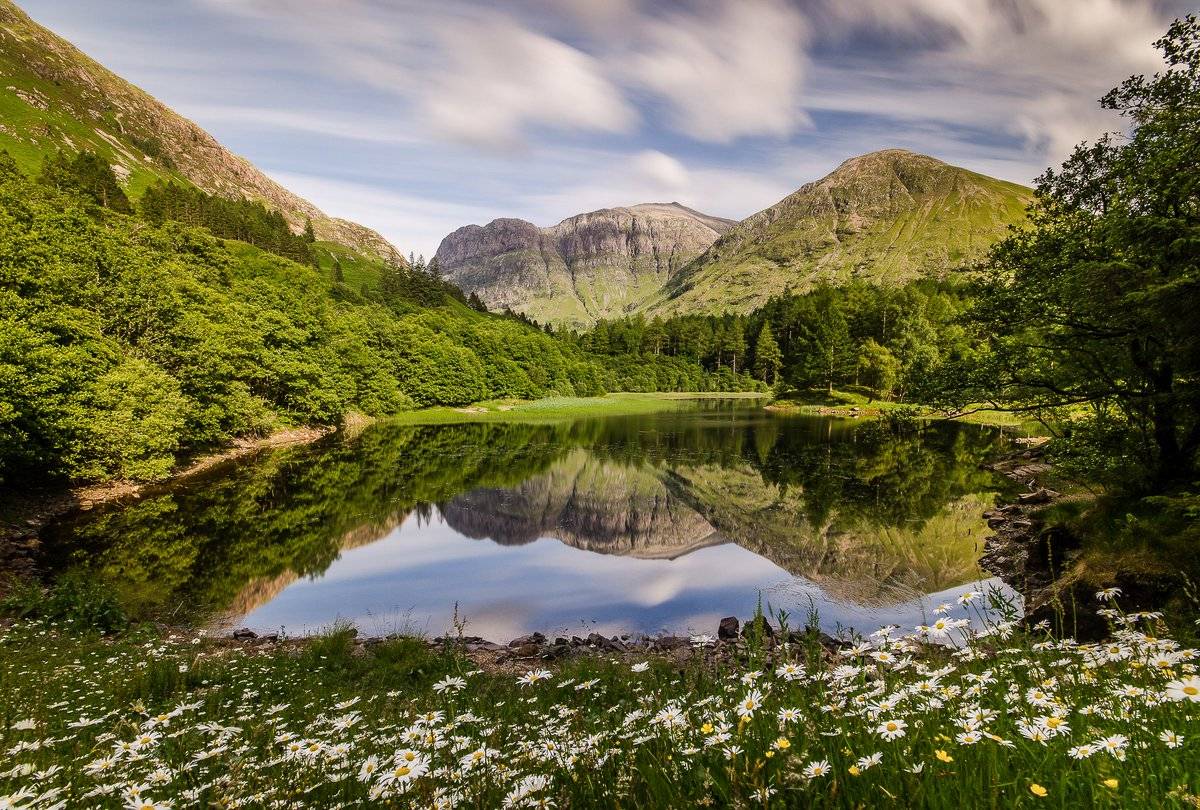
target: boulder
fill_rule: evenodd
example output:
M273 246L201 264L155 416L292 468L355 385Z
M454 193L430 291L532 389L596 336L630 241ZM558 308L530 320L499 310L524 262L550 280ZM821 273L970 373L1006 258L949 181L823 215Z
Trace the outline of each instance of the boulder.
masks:
M735 640L738 636L740 625L739 619L731 616L721 619L718 628L717 637L721 640Z
M232 638L236 640L251 640L257 638L258 634L251 629L243 627L234 631L232 634Z

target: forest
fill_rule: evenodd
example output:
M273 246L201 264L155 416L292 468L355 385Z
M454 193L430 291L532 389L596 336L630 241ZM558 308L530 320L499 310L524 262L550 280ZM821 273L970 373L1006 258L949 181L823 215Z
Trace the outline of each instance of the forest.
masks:
M759 382L782 389L826 389L849 386L864 387L881 400L912 398L946 359L955 359L970 348L966 332L955 322L966 308L966 281L921 281L902 287L887 287L858 282L843 287L821 286L803 294L787 293L748 315L686 315L663 319L630 318L600 323L587 332L570 337L586 350L601 355L682 358L714 374L748 373Z
M133 206L103 160L86 155L49 160L38 178L26 177L8 155L0 155L0 386L0 481L155 479L168 475L181 455L295 424L336 424L352 410L375 417L428 405L460 405L487 399L600 394L610 390L712 390L756 387L751 377L708 373L696 365L671 356L633 365L556 339L516 318L477 312L426 268L388 266L374 284L349 285L287 255L308 237L282 238L275 215L265 217L257 204L219 204L201 193L161 185ZM215 237L214 231L260 241L262 246Z

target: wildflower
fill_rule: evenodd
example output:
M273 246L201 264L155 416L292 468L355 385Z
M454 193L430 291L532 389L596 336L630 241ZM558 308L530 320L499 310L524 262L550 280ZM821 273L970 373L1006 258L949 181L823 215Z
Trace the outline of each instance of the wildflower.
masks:
M804 675L804 668L794 663L788 662L777 668L776 673L777 676L789 681L796 680Z
M1047 789L1036 783L1031 783L1030 788L1030 792L1034 795L1040 797L1045 797L1048 793Z
M448 691L459 691L467 686L467 681L463 678L455 676L448 676L433 684L432 688L436 692L440 693Z
M1109 778L1102 781L1102 785L1112 790L1116 790L1119 786L1119 781L1114 778Z
M787 738L780 736L775 741L772 747L779 751L785 751L791 747L791 743Z
M962 745L972 745L976 744L982 740L982 737L978 731L972 730L960 733L956 737L956 741Z
M687 724L683 713L678 706L672 705L668 705L654 716L652 721L669 729L677 729Z
M379 766L378 756L374 755L370 755L363 763L359 770L358 779L363 782L368 782L372 780Z
M793 723L801 718L801 713L799 709L791 708L784 708L779 711L777 716L780 723L783 724Z
M1159 734L1159 738L1167 747L1172 749L1181 747L1183 743L1184 737L1170 730L1165 730Z
M959 596L957 600L959 604L964 606L969 604L982 595L980 592L975 591L968 591Z
M742 700L738 705L737 710L738 717L748 718L753 716L754 712L761 708L763 700L763 695L761 691L757 690L751 690Z
M1200 676L1193 676L1186 678L1172 681L1167 684L1165 696L1168 700L1175 701L1187 700L1193 702L1200 702Z
M856 767L862 771L867 770L881 763L883 756L882 752L876 752L868 756L860 758L855 763Z
M535 684L539 681L547 679L551 677L551 673L545 669L529 670L517 680L521 686L526 686Z
M950 763L954 761L954 758L945 751L946 750L939 749L935 751L936 758L942 762L946 763Z
M631 671L635 673L641 673L646 671L649 669L650 665L648 661L645 661L635 664L631 667Z
M1111 601L1122 593L1121 589L1117 587L1111 587L1100 590L1095 593L1095 598L1099 601Z
M695 647L702 647L714 645L717 641L713 636L705 634L698 635L692 635L690 638L690 643Z
M899 738L905 736L907 725L905 721L897 719L884 721L877 727L876 732L886 740L891 741Z
M802 770L802 775L808 779L812 779L826 775L830 772L831 766L827 760L809 762Z

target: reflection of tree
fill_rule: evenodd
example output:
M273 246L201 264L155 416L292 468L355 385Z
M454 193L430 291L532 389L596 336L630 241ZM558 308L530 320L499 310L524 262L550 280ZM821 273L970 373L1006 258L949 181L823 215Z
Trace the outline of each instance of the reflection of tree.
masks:
M551 533L583 549L668 557L710 542L712 528L795 572L821 579L844 569L892 583L930 541L922 532L968 537L975 529L948 529L942 520L946 506L995 485L978 465L995 444L994 432L949 426L897 433L880 426L815 419L782 419L750 411L736 418L716 413L583 420L555 425L487 424L418 427L378 424L355 439L328 441L317 446L285 448L163 489L128 507L91 513L47 539L52 564L85 566L115 585L132 607L144 613L223 607L268 597L296 577L320 574L346 548L378 540L414 510L428 517L431 503L463 507L455 519L469 534L511 539ZM948 540L940 546L946 569L962 570L964 557ZM939 580L932 561L917 564L920 583Z
M53 564L86 566L113 584L133 609L146 613L183 608L224 608L250 581L275 578L288 571L300 576L317 575L333 563L344 544L366 543L380 537L416 507L441 500L480 484L512 485L544 468L570 446L561 437L562 428L519 425L464 425L447 428L380 425L351 442L279 449L254 462L230 466L148 497L122 509L111 508L59 530L64 543L47 537ZM69 549L64 539L72 533Z

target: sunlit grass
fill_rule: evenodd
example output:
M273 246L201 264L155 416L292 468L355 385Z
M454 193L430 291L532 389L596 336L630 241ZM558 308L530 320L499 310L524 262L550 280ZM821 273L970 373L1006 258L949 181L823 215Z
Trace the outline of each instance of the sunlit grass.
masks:
M999 621L979 635L942 618L910 635L890 631L847 642L831 657L810 634L773 649L751 643L739 661L718 665L705 658L708 639L697 638L687 660L574 658L552 672L533 662L521 673L483 673L453 650L406 638L360 647L344 629L293 648L232 647L206 639L135 632L113 640L80 636L47 624L19 623L0 634L0 742L7 757L0 775L0 807L334 807L367 806L512 807L875 806L1194 806L1200 785L1200 682L1195 652L1166 638L1157 615L1113 612L1114 641L1101 646L1020 634L1014 621Z
M495 421L506 422L516 421L537 422L584 417L639 415L677 409L690 402L703 399L739 399L768 401L768 395L753 392L729 393L692 393L668 392L664 393L612 393L599 397L550 397L533 400L490 400L463 407L432 407L389 416L383 421L396 424L440 424Z

